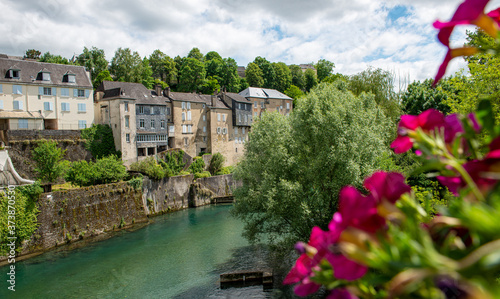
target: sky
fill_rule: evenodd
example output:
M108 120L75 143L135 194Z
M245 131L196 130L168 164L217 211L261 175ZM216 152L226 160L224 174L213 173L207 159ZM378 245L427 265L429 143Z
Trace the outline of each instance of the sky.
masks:
M35 49L68 58L81 53L84 47L104 49L109 62L118 48L129 48L144 57L159 49L171 57L186 56L193 47L199 48L203 54L216 50L221 56L234 58L240 66L245 66L257 56L264 57L270 61L297 64L316 62L320 59L326 59L335 63L334 72L351 75L372 67L390 71L403 81L433 78L445 54L445 47L438 43L432 23L437 19L444 21L449 20L462 0L391 0L387 1L365 0L149 0L82 0L78 1L60 0L1 0L0 7L2 17L0 21L0 53L21 57L27 49ZM465 30L474 28L463 26L452 35L452 45L461 46L465 40ZM451 75L465 66L463 59L456 59L450 66L447 75ZM500 0L493 0L488 4L486 12L500 6Z

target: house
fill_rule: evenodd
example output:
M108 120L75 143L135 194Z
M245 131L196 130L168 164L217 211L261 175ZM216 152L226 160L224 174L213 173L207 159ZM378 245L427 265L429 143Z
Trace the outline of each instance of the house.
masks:
M92 125L94 119L93 98L93 89L89 73L81 66L45 63L19 58L14 58L0 53L0 130L75 130L87 128Z
M95 114L96 118L95 122L99 124L108 124L112 129L116 149L122 151L122 159L127 166L143 157L155 155L159 152L166 150L169 142L168 135L169 128L173 129L172 117L171 113L172 109L171 103L168 97L164 96L164 91L159 88L155 90L150 90L140 83L118 82L104 81L96 90Z
M284 115L289 115L292 110L293 99L282 93L276 90L272 89L249 87L238 94L244 97L249 101L253 103L253 113L254 119L260 116L263 112L270 112L277 111Z

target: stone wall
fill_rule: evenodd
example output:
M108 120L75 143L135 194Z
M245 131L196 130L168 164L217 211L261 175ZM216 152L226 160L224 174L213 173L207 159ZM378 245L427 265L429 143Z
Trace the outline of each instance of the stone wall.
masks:
M215 197L225 197L232 196L234 189L241 185L241 182L233 180L233 174L229 174L227 175L223 175L197 179L191 186L191 193L189 205L191 207L195 207L210 204Z
M72 140L74 141L81 140L81 130L7 130L7 136L8 142L22 141L29 140L49 139L54 140Z
M148 221L143 208L141 192L135 190L125 182L94 186L42 194L38 204L40 212L38 216L39 227L35 233L33 239L25 251L30 252L49 249L53 247L91 236L95 236L107 231L136 223Z
M191 173L191 175L180 176L165 178L161 180L153 180L147 177L144 177L143 184L143 192L142 197L145 213L148 215L164 214L162 213L188 208L189 206L189 191L194 177Z

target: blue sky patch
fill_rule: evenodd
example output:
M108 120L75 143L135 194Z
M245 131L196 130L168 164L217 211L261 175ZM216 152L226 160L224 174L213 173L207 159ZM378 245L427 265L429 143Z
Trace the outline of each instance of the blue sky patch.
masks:
M407 17L411 15L411 10L406 6L401 5L397 5L390 9L387 16L387 22L390 24L394 24L398 19Z

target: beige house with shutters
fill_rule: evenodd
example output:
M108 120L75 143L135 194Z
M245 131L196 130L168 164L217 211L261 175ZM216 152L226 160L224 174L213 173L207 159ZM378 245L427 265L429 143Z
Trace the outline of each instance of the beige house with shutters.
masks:
M81 66L46 63L10 57L0 54L0 130L77 130L86 128L91 126L94 120L93 91L90 74Z

